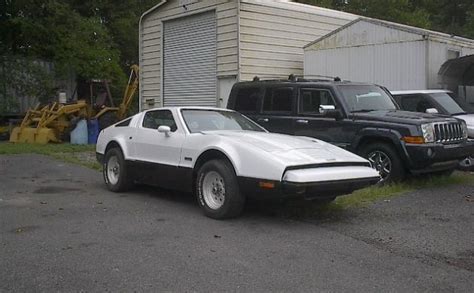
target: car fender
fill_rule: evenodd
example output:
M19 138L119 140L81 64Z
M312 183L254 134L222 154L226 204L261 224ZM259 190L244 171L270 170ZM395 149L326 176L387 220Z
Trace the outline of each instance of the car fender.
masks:
M403 141L402 140L402 135L397 131L392 129L380 128L365 128L360 131L354 140L351 145L352 150L357 151L361 146L363 141L367 139L379 140L383 140L391 142L402 158L403 159L408 159L409 157Z
M96 148L96 152L104 155L108 147L113 143L118 144L121 149L125 159L128 160L132 159L133 152L132 151L130 145L126 143L127 141L127 135L123 133L119 133L116 129L110 127L101 131L98 138Z
M220 138L215 140L211 140L209 144L201 150L197 156L195 161L192 166L194 170L201 155L210 150L215 150L220 152L228 158L234 168L236 175L240 177L246 177L273 180L281 180L284 171L286 166L274 159L269 153L246 144L237 144L234 142L224 138Z

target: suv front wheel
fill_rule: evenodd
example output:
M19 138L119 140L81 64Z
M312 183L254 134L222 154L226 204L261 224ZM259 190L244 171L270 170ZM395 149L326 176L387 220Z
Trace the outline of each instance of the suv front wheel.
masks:
M375 143L370 143L363 146L360 151L360 155L367 159L371 163L372 167L378 171L381 177L380 183L384 183L403 180L405 176L405 170L402 164L400 157L394 147L386 143L377 142Z

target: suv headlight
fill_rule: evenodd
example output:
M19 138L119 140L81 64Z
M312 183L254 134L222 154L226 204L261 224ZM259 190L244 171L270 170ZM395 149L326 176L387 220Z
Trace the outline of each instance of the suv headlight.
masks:
M467 139L468 137L468 128L466 123L463 119L462 121L459 122L461 122L462 130L462 135L464 139Z
M426 143L431 143L435 142L435 135L434 126L432 123L428 123L426 124L422 124L421 127L423 137Z

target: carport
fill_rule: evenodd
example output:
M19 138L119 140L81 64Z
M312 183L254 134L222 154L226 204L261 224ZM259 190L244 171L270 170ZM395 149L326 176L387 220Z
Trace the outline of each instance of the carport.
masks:
M474 54L448 60L441 67L438 73L439 78L439 82L446 85L448 89L456 93L466 101L472 104L474 103Z

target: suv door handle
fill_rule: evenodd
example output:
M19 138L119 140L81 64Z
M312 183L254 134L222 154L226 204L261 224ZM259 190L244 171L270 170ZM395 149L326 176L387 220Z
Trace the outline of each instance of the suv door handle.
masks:
M300 119L296 120L297 123L303 124L307 124L310 122L308 120Z
M260 118L259 117L258 122L269 122L269 119L267 118Z

